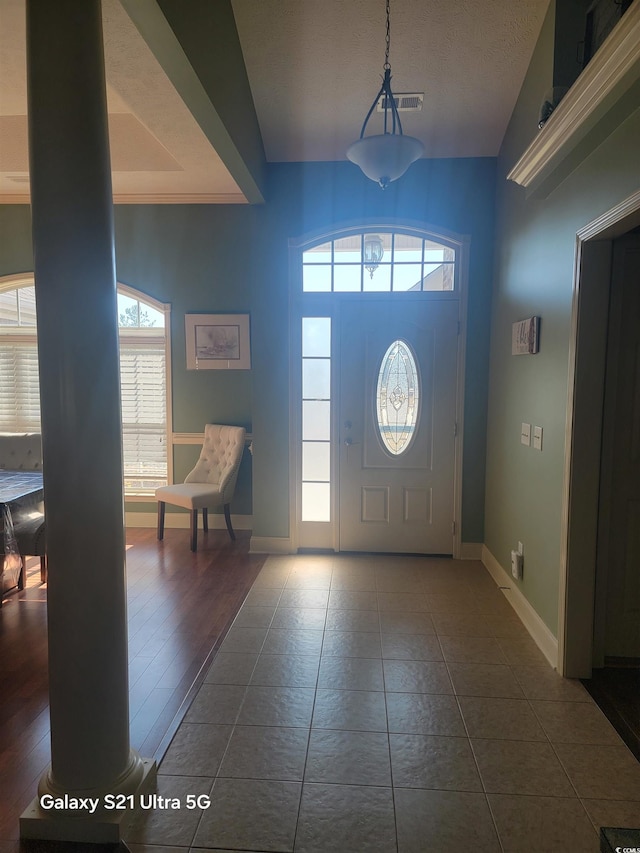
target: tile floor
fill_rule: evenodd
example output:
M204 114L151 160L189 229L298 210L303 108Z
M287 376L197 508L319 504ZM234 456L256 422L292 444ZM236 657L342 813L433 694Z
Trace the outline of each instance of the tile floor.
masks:
M128 836L131 852L282 851L301 853L436 853L471 849L476 853L597 853L599 826L640 826L640 766L579 682L561 679L550 667L481 563L428 558L295 556L269 559L253 586L159 768L158 793L179 800L181 807L141 811ZM186 809L187 795L209 797L203 808Z

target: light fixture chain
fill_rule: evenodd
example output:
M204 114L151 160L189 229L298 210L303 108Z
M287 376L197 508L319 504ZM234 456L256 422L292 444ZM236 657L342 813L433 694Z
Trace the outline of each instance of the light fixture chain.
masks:
M389 58L390 50L390 0L386 0L386 42L385 59L384 68L385 70L390 68Z
M391 90L390 43L390 0L386 0L386 42L384 72L382 85L369 109L362 126L359 140L351 145L347 152L348 159L360 166L364 174L372 180L377 181L383 189L391 182L402 176L408 167L424 153L424 147L420 141L412 137L403 137L403 130L395 98ZM384 114L383 133L365 137L365 132L370 118L377 105ZM389 131L389 112L391 116L391 131Z

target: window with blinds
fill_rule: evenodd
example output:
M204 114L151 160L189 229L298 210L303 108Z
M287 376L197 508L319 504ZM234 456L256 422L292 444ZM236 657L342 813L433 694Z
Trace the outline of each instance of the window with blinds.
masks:
M118 290L118 315L120 331L120 359L124 480L125 494L152 494L157 487L168 483L168 446L166 314L157 307L138 298L134 291L121 285ZM40 428L40 410L34 288L32 283L26 282L21 285L0 291L0 431L19 432L38 432Z
M145 340L127 338L123 329L120 336L120 357L122 422L125 491L141 493L153 491L159 486L167 484L167 435L165 346L164 339L151 336Z
M13 335L8 339L3 337L0 325L0 432L38 432L40 428L40 411L37 346L36 340L19 340Z

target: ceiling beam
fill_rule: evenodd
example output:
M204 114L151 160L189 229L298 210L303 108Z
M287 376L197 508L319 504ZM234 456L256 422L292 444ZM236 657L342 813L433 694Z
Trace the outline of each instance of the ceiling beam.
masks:
M230 0L191 0L187 3L182 0L121 0L122 5L213 147L249 202L255 204L263 203L266 159L232 10Z

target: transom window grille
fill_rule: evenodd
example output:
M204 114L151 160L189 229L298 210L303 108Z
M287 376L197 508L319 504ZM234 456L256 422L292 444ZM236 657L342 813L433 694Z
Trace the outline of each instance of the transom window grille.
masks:
M168 475L167 440L167 349L165 312L138 297L125 286L119 286L117 308L119 327L124 482L125 494L152 494L158 486L166 484ZM0 290L0 431L40 432L40 409L35 302L35 288L31 282L26 281L8 289Z
M455 290L455 249L425 238L403 233L378 231L355 234L328 241L304 250L302 256L302 274L303 293L383 292L403 292L418 291L445 292Z

